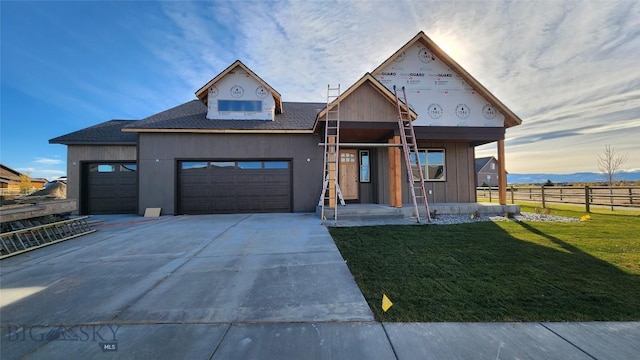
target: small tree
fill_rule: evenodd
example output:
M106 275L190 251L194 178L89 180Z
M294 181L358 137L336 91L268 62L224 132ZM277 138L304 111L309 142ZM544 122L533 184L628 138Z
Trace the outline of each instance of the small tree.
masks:
M614 210L613 203L614 205L613 194L613 184L614 176L620 169L622 165L628 158L628 154L618 154L613 146L609 145L605 145L605 149L603 153L598 156L598 167L601 173L605 176L610 192L610 196L611 210Z
M27 195L30 191L32 187L31 179L29 175L21 174L20 177L20 183L19 188L22 194L23 195Z

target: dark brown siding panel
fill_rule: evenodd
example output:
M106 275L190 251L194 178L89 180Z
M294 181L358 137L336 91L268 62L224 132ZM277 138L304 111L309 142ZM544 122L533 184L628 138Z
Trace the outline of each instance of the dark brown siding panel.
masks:
M417 139L422 139L426 141L452 141L469 143L475 146L496 141L505 137L505 129L500 127L472 127L420 126L416 126L415 131Z
M140 154L139 164L140 188L140 208L151 207L161 207L163 215L179 213L179 206L180 191L178 169L182 160L196 160L209 161L213 159L233 161L244 160L286 160L290 162L290 194L292 201L289 211L314 211L322 188L322 163L323 149L317 144L322 141L319 136L311 134L201 134L141 133L139 142ZM219 204L220 209L229 205Z
M475 202L474 179L474 148L467 142L450 142L428 141L423 140L418 143L419 149L445 149L446 159L446 181L429 181L425 182L425 186L429 202L434 203L460 203ZM410 192L406 178L406 171L403 166L403 201L406 205L411 203Z
M460 170L460 152L456 143L451 143L445 148L446 158L446 170L447 174L446 189L446 202L460 202L458 187L458 183L461 179L462 173Z

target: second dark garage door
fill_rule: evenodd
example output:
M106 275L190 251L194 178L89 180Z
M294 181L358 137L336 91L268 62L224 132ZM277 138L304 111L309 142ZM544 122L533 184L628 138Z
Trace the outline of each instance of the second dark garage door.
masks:
M262 212L291 212L291 169L289 161L268 161L183 161L179 163L179 206L181 214L249 213Z

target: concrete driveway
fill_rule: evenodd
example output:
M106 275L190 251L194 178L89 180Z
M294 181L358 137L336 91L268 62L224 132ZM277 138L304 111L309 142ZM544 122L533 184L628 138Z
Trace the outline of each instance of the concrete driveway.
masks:
M229 332L230 338L256 324L284 323L282 338L298 323L309 323L307 333L315 336L327 331L348 340L364 335L353 333L353 322L372 322L373 316L326 228L312 214L256 214L243 215L180 216L151 219L121 216L111 217L96 233L11 258L2 261L1 288L2 358L68 358L71 353L80 358L110 357L127 358L209 358L220 345L237 350L236 344L220 344L221 339ZM379 323L368 326L383 332ZM274 331L272 341L277 341L279 331ZM247 341L243 335L238 341L243 345Z
M96 233L3 260L0 264L0 359L12 359L344 359L636 359L640 351L640 323L382 323L376 322L336 246L318 218L311 214L260 214L162 217L151 220L133 216L112 216Z

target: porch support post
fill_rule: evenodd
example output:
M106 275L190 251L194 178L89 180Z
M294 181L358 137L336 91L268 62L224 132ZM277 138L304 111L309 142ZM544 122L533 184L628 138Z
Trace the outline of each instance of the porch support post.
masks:
M390 196L390 206L401 208L402 206L402 175L401 177L402 170L401 153L399 147L388 147L389 163ZM389 143L394 144L400 144L400 136L395 136L389 140Z
M328 165L329 181L328 185L329 197L329 207L334 209L337 205L336 186L336 156L339 160L339 153L329 153ZM333 145L336 141L336 136L329 136L329 143ZM332 146L331 148L336 149Z
M498 159L498 171L499 201L500 205L506 205L507 201L506 191L507 185L507 179L505 161L504 138L497 141Z

